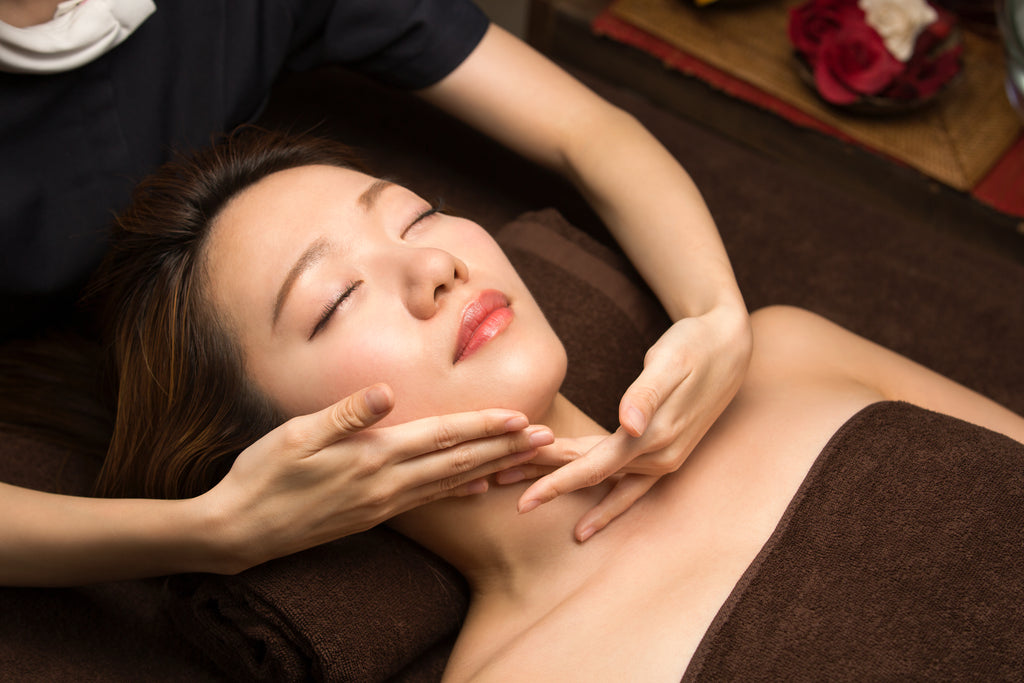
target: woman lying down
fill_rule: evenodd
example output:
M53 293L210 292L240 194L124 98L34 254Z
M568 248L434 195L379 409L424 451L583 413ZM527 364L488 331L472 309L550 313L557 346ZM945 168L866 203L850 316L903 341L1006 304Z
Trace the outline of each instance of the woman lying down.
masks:
M332 143L249 133L156 174L121 219L107 273L120 385L117 431L102 478L108 494L191 497L214 485L238 452L277 423L318 410L364 386L386 382L396 400L386 425L434 415L498 407L519 411L560 438L602 435L602 429L558 392L567 366L563 347L512 266L486 231L471 221L437 212L414 192L355 170L345 149ZM484 495L433 502L392 518L390 526L443 557L467 577L472 593L470 610L446 670L446 680L680 680L720 610L775 531L826 445L849 421L879 402L907 401L1024 441L1024 419L981 396L806 311L779 307L753 314L754 354L746 379L734 401L678 471L666 477L613 524L583 544L573 540L573 525L607 493L611 482L567 493L526 512L516 508L526 489L543 490L543 479L493 487ZM184 222L166 218L168 204L201 210L176 212L197 218ZM168 334L172 356L147 344ZM841 619L857 620L855 599ZM994 648L982 657L1013 657ZM964 582L997 579L982 572Z

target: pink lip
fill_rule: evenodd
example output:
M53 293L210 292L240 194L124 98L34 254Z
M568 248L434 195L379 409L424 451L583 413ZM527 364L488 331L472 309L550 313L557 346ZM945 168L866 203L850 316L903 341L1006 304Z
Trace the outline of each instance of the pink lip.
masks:
M513 320L514 315L504 294L496 290L484 290L463 309L457 340L454 364L465 359L489 341L503 332Z

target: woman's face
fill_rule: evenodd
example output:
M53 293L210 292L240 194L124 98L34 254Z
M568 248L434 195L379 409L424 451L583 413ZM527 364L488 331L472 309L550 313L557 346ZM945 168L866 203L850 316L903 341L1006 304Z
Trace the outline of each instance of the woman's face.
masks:
M396 406L386 423L489 407L514 408L536 418L548 408L565 374L565 351L526 288L494 240L476 223L432 211L431 205L407 189L355 171L326 166L307 166L271 174L233 199L215 220L205 256L214 306L239 337L250 376L288 417L316 411L373 382L386 381L395 391Z

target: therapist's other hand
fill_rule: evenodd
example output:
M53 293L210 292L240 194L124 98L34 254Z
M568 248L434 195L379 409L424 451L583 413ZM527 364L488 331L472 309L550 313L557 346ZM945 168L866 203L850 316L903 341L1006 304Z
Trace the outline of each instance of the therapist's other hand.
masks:
M619 408L620 427L608 437L563 443L561 448L549 448L534 461L537 465L563 465L532 484L519 499L519 510L526 512L565 493L597 484L616 474L623 474L608 495L579 521L574 532L577 540L584 541L625 511L666 474L677 470L736 394L748 367L752 344L749 319L743 308L720 306L701 316L677 321L646 353L643 371L622 397Z
M379 384L364 389L315 414L291 419L242 452L224 479L202 497L212 511L213 542L227 552L222 573L234 573L264 561L368 529L397 514L436 499L482 493L488 486L484 476L527 462L539 447L553 443L553 436L547 427L531 426L524 414L500 408L428 418L376 429L368 429L391 412L395 399L388 386Z

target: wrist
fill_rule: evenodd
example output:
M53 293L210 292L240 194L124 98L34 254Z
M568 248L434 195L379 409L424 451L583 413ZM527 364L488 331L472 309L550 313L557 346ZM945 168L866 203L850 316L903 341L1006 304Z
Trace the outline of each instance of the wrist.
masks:
M738 292L734 292L725 287L721 287L717 291L709 292L709 296L696 301L692 298L685 300L677 298L663 301L663 306L672 321L676 322L688 318L705 318L718 320L722 323L741 328L749 328L749 315L742 297Z
M211 491L194 498L180 501L182 510L179 519L183 545L188 549L183 554L190 566L182 571L224 574L236 574L256 564L256 560L251 558L252 547L245 535L243 525L238 522L240 516L228 505L221 501Z
M728 262L719 263L709 260L689 270L676 269L671 275L652 276L648 283L673 322L688 318L698 318L710 315L744 321L749 325L747 308Z

